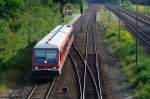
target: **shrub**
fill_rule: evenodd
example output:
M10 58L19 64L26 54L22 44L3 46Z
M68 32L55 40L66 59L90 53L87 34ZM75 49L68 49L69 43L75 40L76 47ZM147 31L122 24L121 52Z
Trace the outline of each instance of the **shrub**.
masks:
M149 99L150 97L150 93L149 95L150 91L150 82L146 83L148 84L142 85L141 83L141 85L136 91L136 97L139 99Z

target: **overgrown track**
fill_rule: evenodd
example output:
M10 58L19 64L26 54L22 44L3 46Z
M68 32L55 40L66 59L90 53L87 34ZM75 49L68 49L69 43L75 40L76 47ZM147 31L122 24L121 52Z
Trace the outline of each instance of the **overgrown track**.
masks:
M109 5L109 6L107 5L106 7L116 14L121 19L125 22L125 24L129 30L136 34L145 44L146 46L150 48L150 33L149 35L150 29L150 20L147 18L140 17L142 16L134 13L132 13L124 9L120 9L116 7L114 7Z
M91 6L93 8L90 8L88 13L86 17L87 18L84 18L85 25L82 30L84 31L82 32L86 32L86 36L85 51L85 56L83 57L79 50L76 46L76 40L72 47L70 51L70 55L74 65L76 72L76 73L78 77L79 86L80 94L80 99L102 99L100 77L99 69L98 65L96 49L95 38L94 31L95 33L95 28L96 12L96 8Z
M27 99L48 99L49 96L55 82L55 78L54 80L48 81L39 81L41 82L36 81L34 86L33 89L32 89L27 97Z

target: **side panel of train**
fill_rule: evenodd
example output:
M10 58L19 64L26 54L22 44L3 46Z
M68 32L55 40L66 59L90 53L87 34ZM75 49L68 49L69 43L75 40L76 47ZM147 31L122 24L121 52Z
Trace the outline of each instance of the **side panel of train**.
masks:
M70 36L69 34L67 38L63 43L63 46L62 44L60 49L47 48L49 49L45 48L47 49L41 48L43 49L35 48L33 49L32 58L32 71L33 75L38 76L49 76L60 75L62 73L62 69L64 64L70 48L74 38L74 37L70 32Z

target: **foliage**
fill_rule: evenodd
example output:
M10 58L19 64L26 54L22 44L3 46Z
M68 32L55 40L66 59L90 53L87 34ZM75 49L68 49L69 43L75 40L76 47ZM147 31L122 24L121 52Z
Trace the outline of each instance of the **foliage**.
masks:
M109 12L105 13L106 12L104 8L101 8L100 13L101 14L100 21L103 26L104 27L105 27L104 31L103 31L107 41L106 43L112 46L113 50L113 51L120 61L120 65L122 66L122 70L125 72L128 77L128 80L132 87L136 90L135 92L135 96L139 99L149 99L150 95L150 71L150 57L145 54L143 49L142 47L138 45L138 65L136 65L135 59L136 61L135 50L135 41L131 34L124 28L123 24L121 24L120 39L118 37L118 25L114 25L117 24L118 24L117 21L118 19L113 14ZM116 22L110 22L110 20L116 20ZM111 14L108 14L109 13Z
M43 37L57 25L60 24L61 20L60 19L61 15L59 10L59 4L52 4L51 6L51 0L0 0L0 79L1 77L0 84L0 94L7 90L7 88L12 86L18 77L19 76L21 76L28 71L30 71L31 67L31 55L32 49L36 42L43 38ZM66 16L64 19L65 22L68 22L71 18L70 16Z
M136 93L136 97L137 95L139 99L149 99L150 95L149 93L150 91L150 82L144 85L143 84L139 85L142 87L139 87Z

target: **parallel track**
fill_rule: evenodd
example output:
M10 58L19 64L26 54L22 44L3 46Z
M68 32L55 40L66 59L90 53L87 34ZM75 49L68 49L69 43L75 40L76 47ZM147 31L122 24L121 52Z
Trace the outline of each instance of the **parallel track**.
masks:
M150 22L144 19L139 16L137 16L134 14L123 9L119 9L115 7L109 6L105 6L113 12L124 21L128 29L137 35L145 44L146 45L150 48L150 34L148 33L150 30L149 28L147 32L144 28L146 27L144 25L143 27L138 25L136 27L136 23L132 23L129 19L120 14L119 12L124 13L129 17L133 18L138 21L138 24L144 24L148 27L150 27Z

